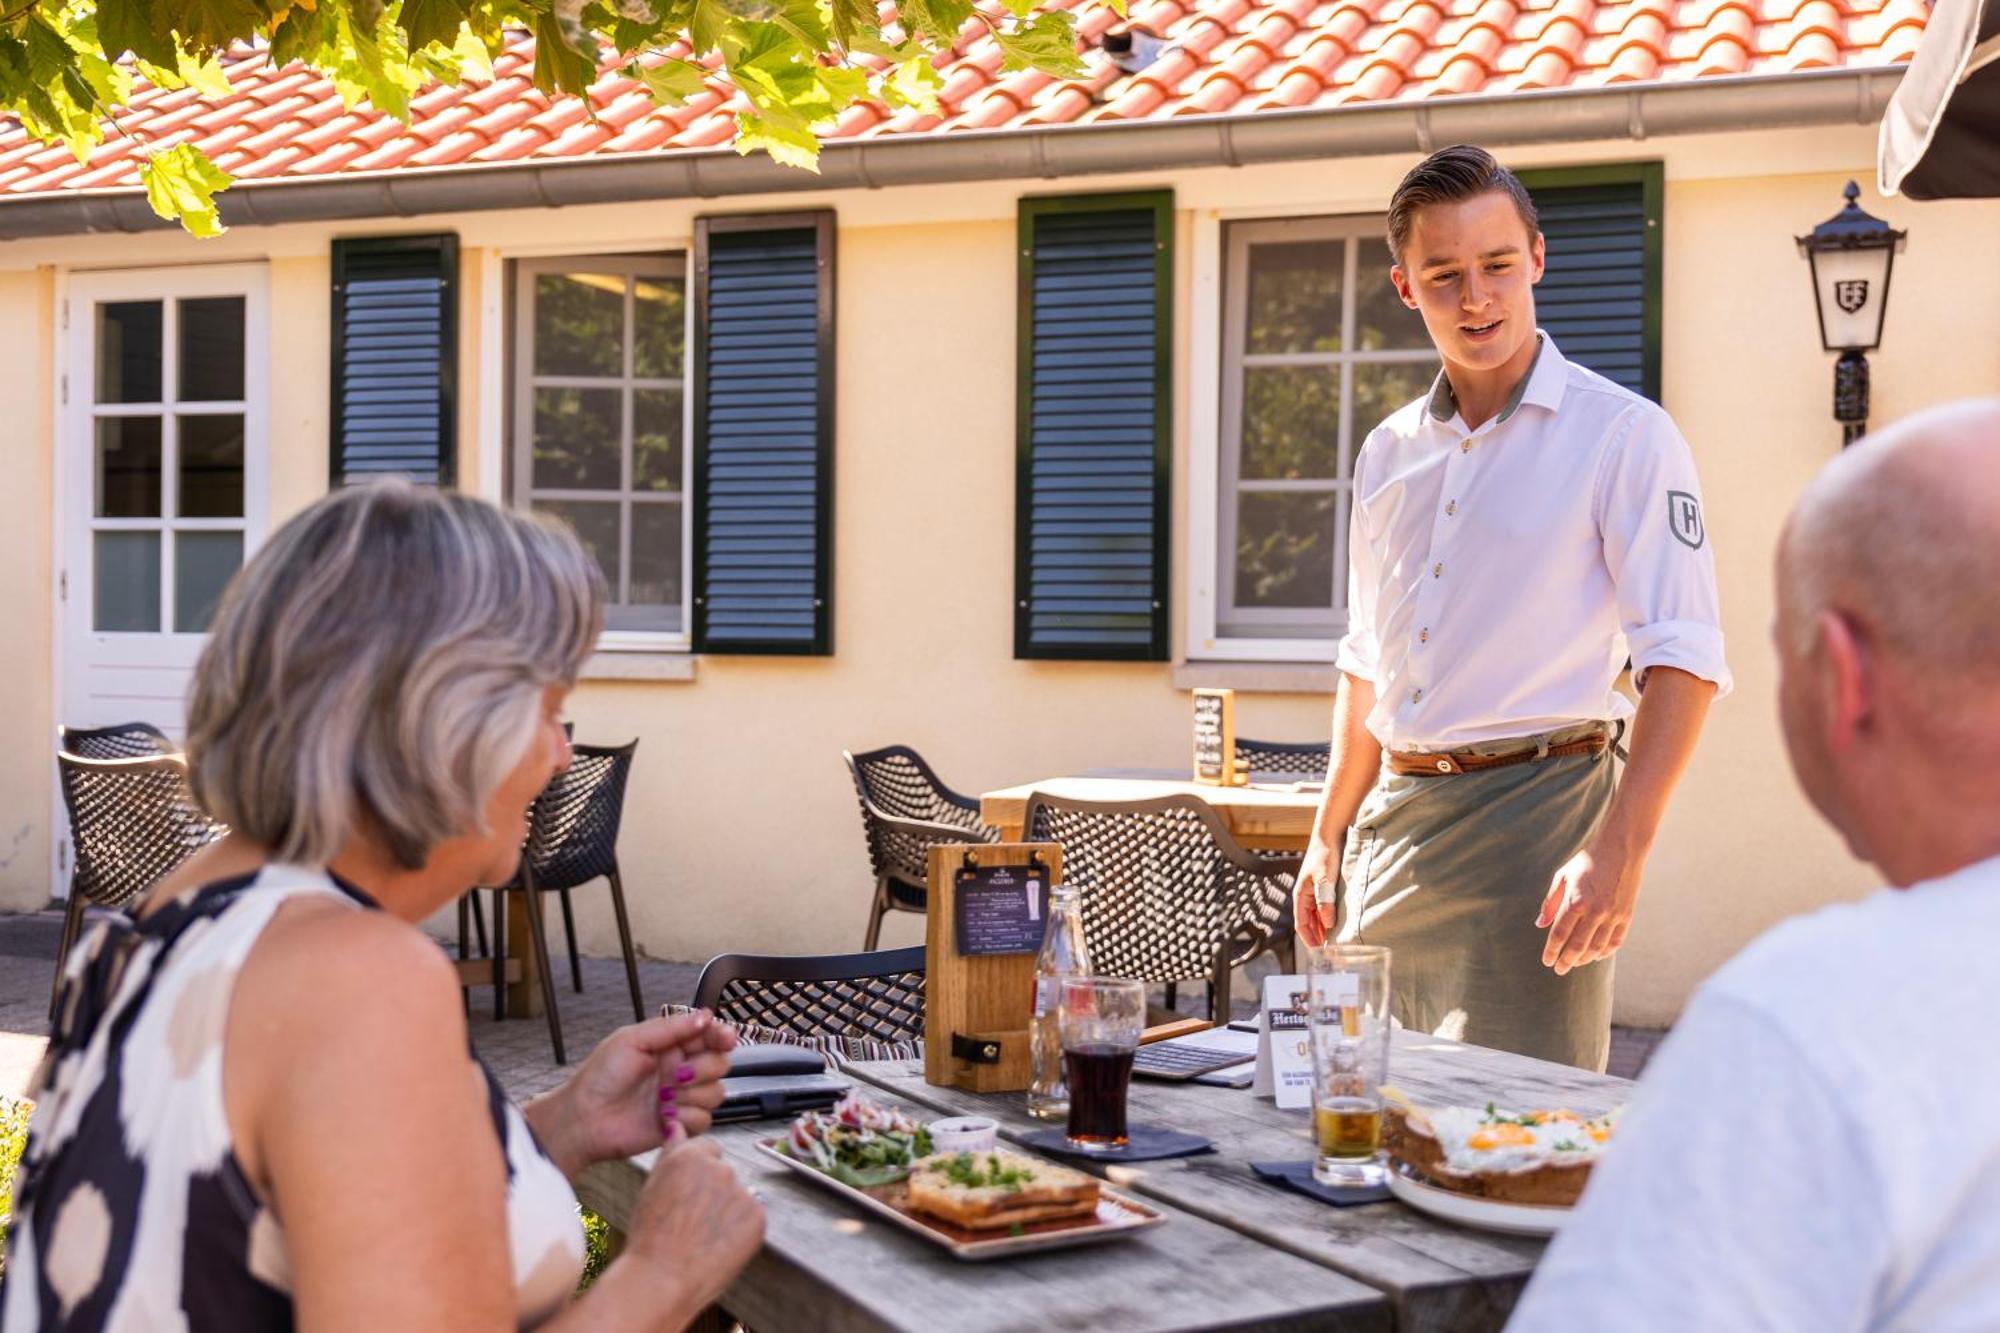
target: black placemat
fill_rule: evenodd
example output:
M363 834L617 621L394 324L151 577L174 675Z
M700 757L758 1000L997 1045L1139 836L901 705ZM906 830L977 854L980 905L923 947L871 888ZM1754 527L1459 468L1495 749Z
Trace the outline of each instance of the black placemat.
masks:
M1026 1146L1056 1155L1079 1160L1130 1162L1166 1159L1212 1152L1215 1146L1212 1140L1198 1135L1146 1125L1135 1124L1128 1127L1128 1143L1121 1149L1106 1151L1079 1150L1070 1144L1063 1129L1037 1130L1021 1136L1020 1142Z
M1313 1160L1286 1162L1254 1162L1250 1164L1252 1170L1260 1179L1294 1189L1298 1192L1336 1206L1350 1206L1381 1201L1393 1197L1386 1185L1364 1186L1334 1186L1318 1182L1313 1175Z

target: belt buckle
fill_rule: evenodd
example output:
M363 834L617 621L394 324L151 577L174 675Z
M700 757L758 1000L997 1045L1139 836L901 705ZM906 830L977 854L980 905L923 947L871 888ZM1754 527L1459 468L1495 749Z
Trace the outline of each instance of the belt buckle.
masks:
M1450 758L1441 756L1436 761L1436 767L1439 772L1444 773L1449 773L1453 772L1456 766Z

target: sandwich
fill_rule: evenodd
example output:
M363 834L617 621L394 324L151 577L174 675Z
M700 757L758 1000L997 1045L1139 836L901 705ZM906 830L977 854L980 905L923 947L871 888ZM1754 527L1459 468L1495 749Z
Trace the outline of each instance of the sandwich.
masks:
M1419 1109L1387 1089L1382 1144L1390 1159L1429 1184L1455 1192L1510 1203L1567 1207L1578 1201L1596 1161L1612 1138L1617 1113L1590 1119L1568 1110L1512 1111L1495 1106Z
M907 1180L908 1202L913 1209L967 1230L1007 1229L1029 1223L1093 1216L1098 1208L1098 1180L1082 1172L1005 1150L974 1153L934 1154L915 1163Z

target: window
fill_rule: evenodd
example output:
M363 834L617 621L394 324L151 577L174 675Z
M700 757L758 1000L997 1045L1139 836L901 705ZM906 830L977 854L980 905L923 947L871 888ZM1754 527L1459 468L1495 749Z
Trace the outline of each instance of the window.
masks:
M688 552L685 364L688 333L685 262L680 255L573 257L516 261L516 320L512 478L516 502L567 520L600 564L608 592L607 643L645 644L686 634Z
M1231 223L1224 232L1223 344L1214 615L1218 638L1332 641L1345 630L1346 556L1354 455L1370 429L1391 412L1427 391L1439 365L1418 315L1404 307L1389 281L1390 257L1379 218L1313 219Z

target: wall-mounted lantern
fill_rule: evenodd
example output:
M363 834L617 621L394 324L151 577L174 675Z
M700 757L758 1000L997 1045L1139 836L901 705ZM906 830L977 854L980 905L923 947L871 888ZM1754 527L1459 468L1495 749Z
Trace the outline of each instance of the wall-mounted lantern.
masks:
M1823 347L1840 354L1835 367L1834 416L1843 425L1843 447L1862 435L1869 412L1869 369L1865 354L1879 347L1894 256L1901 250L1907 235L1858 207L1859 186L1851 180L1844 189L1846 207L1805 236L1796 238L1801 253L1810 263Z

